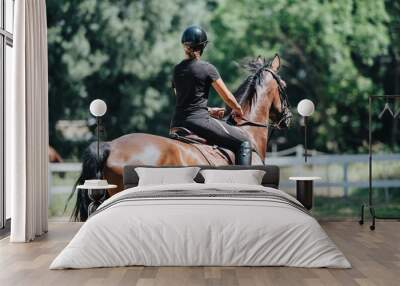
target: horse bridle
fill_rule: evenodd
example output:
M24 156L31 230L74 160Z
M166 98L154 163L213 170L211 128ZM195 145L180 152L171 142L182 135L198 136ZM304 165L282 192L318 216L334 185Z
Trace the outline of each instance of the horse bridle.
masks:
M281 117L278 122L273 122L266 124L252 121L246 118L242 117L240 123L236 123L236 126L250 126L266 128L271 128L282 129L280 126L284 121L286 128L289 127L291 121L292 115L285 87L283 85L280 77L275 71L270 68L271 64L269 63L262 66L256 73L263 71L268 71L272 76L278 85L278 89L281 103Z

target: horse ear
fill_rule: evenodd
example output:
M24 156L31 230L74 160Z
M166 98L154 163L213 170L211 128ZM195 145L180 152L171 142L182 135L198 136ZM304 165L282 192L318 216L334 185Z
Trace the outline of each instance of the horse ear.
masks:
M278 54L275 54L275 55L272 61L271 65L272 71L273 69L276 73L280 68L280 58Z
M256 62L260 64L264 64L264 62L260 54L256 59Z

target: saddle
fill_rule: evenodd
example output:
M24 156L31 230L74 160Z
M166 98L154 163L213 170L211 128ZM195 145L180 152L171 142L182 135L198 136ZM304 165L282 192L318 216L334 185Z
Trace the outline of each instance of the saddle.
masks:
M210 145L205 138L199 136L188 129L184 127L172 127L169 134L170 138L176 140L190 144L191 144L202 154L209 164L214 166L225 165L233 165L235 161L235 154L231 150L220 147L216 145Z

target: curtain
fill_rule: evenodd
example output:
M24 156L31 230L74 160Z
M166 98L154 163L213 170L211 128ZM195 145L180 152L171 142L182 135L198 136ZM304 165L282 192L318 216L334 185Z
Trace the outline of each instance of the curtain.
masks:
M6 166L8 170L6 180L7 187L11 188L11 231L10 242L27 242L32 240L46 232L48 228L47 214L48 210L48 91L46 7L45 0L15 0L14 44L13 53L14 59L12 98L7 98L6 125Z

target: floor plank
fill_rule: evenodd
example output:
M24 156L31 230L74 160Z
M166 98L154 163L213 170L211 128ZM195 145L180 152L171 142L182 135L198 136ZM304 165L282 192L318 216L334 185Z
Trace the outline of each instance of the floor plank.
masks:
M355 222L346 221L344 222L321 222L322 226L331 238L345 254L352 264L353 269L315 269L280 267L128 267L76 270L65 270L49 271L48 267L57 254L62 250L80 228L81 223L71 223L51 222L49 233L31 243L26 244L20 243L10 244L8 238L0 240L0 285L4 286L31 285L69 285L125 285L148 286L178 286L182 285L205 286L225 285L236 286L297 285L312 286L325 285L384 286L399 285L397 276L400 271L400 222L379 222L376 231L372 232L368 229L368 225L360 226Z

